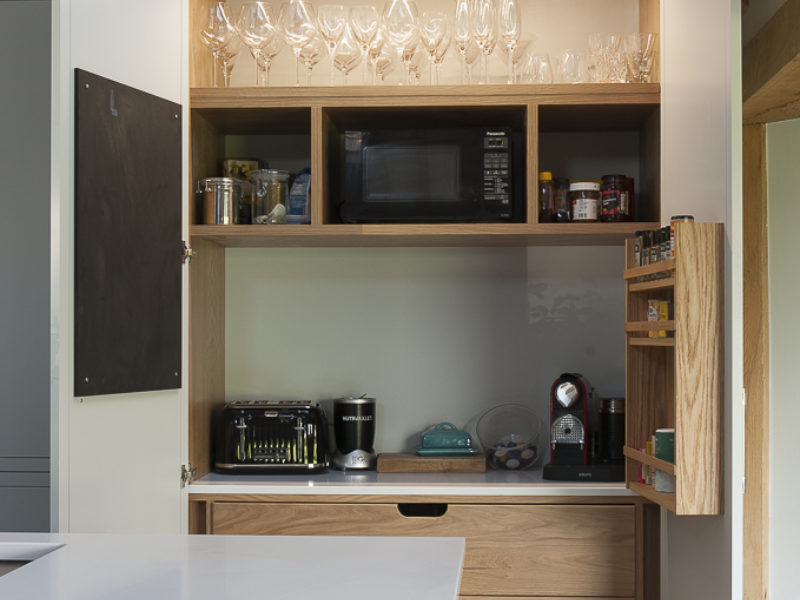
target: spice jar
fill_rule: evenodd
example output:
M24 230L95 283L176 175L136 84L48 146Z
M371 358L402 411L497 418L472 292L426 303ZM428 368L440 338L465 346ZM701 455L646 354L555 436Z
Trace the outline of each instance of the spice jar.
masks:
M554 188L552 174L551 172L539 172L539 223L555 222L554 206L553 202L554 198Z
M629 181L627 176L623 175L612 174L603 176L600 191L601 200L600 215L600 220L606 222L622 222L631 220L629 189Z
M572 220L575 222L594 222L598 221L598 213L600 198L600 184L596 182L586 181L578 181L570 184L570 193L572 205Z

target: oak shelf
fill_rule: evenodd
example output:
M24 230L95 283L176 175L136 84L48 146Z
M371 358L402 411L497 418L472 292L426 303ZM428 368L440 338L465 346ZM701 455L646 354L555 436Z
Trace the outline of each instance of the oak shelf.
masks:
M652 485L635 482L629 482L628 488L645 498L667 509L674 513L677 513L676 504L676 494L656 491Z
M658 279L649 281L639 282L629 284L628 291L631 292L638 292L656 290L670 289L674 287L675 280L674 277L665 277Z
M639 346L662 347L675 347L675 338L673 337L658 338L640 337L628 337L628 344L631 346Z
M645 464L665 472L671 475L675 475L675 468L674 464L669 462L644 453L631 447L625 446L623 450L625 456L634 460L640 463Z

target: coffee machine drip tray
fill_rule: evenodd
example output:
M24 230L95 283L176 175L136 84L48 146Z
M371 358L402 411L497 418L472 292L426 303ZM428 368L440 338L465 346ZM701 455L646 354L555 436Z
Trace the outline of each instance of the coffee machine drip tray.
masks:
M544 466L542 477L547 480L566 481L609 482L621 482L625 481L625 465L623 461L618 463L604 463L584 465L554 464L548 464Z

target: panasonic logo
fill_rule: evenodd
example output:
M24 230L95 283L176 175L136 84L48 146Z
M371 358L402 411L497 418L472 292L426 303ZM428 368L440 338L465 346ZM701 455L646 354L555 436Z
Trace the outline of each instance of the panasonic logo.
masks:
M374 420L372 415L360 416L351 416L346 415L342 416L342 421L370 421Z

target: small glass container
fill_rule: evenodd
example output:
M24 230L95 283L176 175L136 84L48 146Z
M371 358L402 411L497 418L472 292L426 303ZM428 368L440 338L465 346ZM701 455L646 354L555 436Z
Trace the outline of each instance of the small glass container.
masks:
M540 172L538 177L539 181L539 222L542 223L555 222L554 199L554 184L551 172Z
M251 177L254 187L252 209L252 224L277 224L286 222L287 205L289 188L289 172L271 169L262 169L251 172Z
M600 199L600 184L592 181L577 181L570 184L570 194L572 205L572 222L598 222Z
M600 195L601 199L600 206L600 220L604 222L626 222L631 220L629 189L629 184L628 177L624 175L603 175L600 190Z
M571 216L570 183L568 178L556 178L554 181L554 206L556 223L570 222Z

